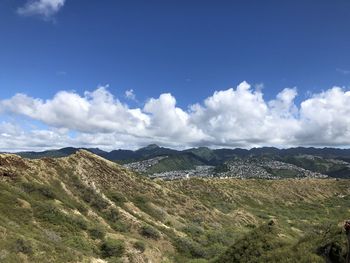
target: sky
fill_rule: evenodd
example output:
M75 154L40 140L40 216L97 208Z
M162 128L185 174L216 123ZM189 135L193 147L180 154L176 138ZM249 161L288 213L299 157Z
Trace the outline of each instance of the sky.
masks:
M81 147L97 147L107 150L122 148L133 149L152 143L174 148L206 146L214 148L245 148L271 146L282 148L298 146L331 147L349 147L350 141L350 6L350 0L309 0L303 1L251 0L211 1L185 0L124 1L114 0L0 0L0 151L40 150L70 146Z

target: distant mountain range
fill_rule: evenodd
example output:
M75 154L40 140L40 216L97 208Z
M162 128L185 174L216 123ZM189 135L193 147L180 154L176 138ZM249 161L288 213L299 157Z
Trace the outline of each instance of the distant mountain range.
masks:
M249 159L250 169L258 163L270 161L277 161L292 165L312 172L324 174L331 177L344 178L350 178L350 149L301 147L282 149L271 147L253 148L249 150L240 148L232 149L211 149L206 147L192 148L180 151L152 144L134 151L121 149L108 152L97 148L77 148L69 147L55 150L51 150L39 152L20 152L16 154L26 158L35 159L49 157L65 157L75 153L80 150L83 149L107 159L121 164L132 163L137 164L130 167L134 167L138 165L144 166L149 159L152 165L148 165L147 169L142 169L148 174L161 173L175 171L182 171L193 170L200 166L211 166L215 167L215 172L224 171L225 175L237 169L230 170L226 167L233 167L233 163L237 164L237 159L244 160ZM161 156L167 156L154 163L152 159ZM294 174L289 172L287 174Z
M330 148L299 147L283 149L280 149L272 147L266 147L247 149L238 148L232 149L211 149L207 147L192 148L181 151L163 147L161 147L155 144L152 144L134 151L122 149L114 150L109 152L96 148L80 148L68 147L54 150L50 150L38 152L30 151L15 153L26 158L34 159L46 157L64 157L75 153L79 150L84 149L112 161L137 160L156 157L155 156L185 154L192 154L208 162L215 164L234 157L270 156L279 156L284 157L294 155L312 155L327 158L338 158L346 160L350 160L350 149Z

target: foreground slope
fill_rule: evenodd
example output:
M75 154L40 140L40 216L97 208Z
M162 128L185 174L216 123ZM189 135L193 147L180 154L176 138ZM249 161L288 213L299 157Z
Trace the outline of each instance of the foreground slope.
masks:
M327 258L333 257L342 263L345 251L344 236L341 231L341 223L349 217L350 201L350 182L346 180L321 179L283 180L195 179L167 182L150 180L89 152L82 150L65 158L28 160L15 155L0 155L0 262L208 262L259 262L257 258L280 262L288 258L293 262L322 262ZM256 255L250 251L258 251Z

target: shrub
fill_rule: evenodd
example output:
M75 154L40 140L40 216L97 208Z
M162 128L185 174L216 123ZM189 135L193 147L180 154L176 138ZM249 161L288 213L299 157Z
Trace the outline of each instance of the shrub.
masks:
M77 226L83 230L87 230L88 228L88 222L84 219L81 217L75 217L72 219Z
M107 208L108 206L107 200L106 202L102 197L98 196L96 196L91 203L91 206L95 208L100 211Z
M124 254L125 250L125 246L123 241L119 240L108 239L103 242L100 248L102 257L106 258L111 257L120 257Z
M133 245L133 247L143 253L145 251L146 247L145 243L142 241L136 241Z
M33 193L37 193L49 199L53 199L55 198L55 194L50 187L36 183L32 182L28 182L30 183L23 183L22 186L24 191L30 194Z
M118 192L113 192L109 194L109 197L115 204L120 206L124 204L127 200L126 198L122 193Z
M98 228L93 228L89 230L89 232L90 236L94 239L101 239L101 240L105 238L106 233L102 228L96 227Z
M173 223L169 220L168 220L164 223L168 226L173 226Z
M202 246L201 246L197 243L187 238L176 238L174 242L174 244L177 250L181 253L187 255L185 256L189 256L197 258L205 258L206 256L206 252L203 248Z
M77 203L76 206L77 210L82 214L86 215L88 211L87 207L84 205L80 203Z
M113 208L109 209L106 213L106 217L109 221L113 222L117 222L120 217L119 212L117 209Z
M59 210L59 208L52 204L42 202L44 203L37 204L34 208L34 214L36 218L42 221L44 221L60 227L61 228L65 226L66 230L76 232L81 229L86 230L88 227L87 223L82 217L72 216L67 215Z
M148 238L151 238L156 240L160 238L160 233L153 227L149 225L143 225L140 230L140 234Z
M152 206L147 196L143 195L139 195L135 197L134 202L137 207L144 212L156 219L160 221L164 221L166 216L166 214L162 209Z
M26 254L32 254L33 251L30 242L27 241L21 238L18 238L15 243L15 247L14 247L16 252L20 252Z
M106 209L108 206L108 202L99 194L93 189L89 187L83 186L82 187L81 191L82 193L82 199L93 207L100 211L101 210Z
M94 245L88 241L85 237L86 236L76 235L70 235L64 242L64 244L70 248L73 248L78 250L81 251L89 252L94 250Z
M65 220L65 215L59 211L59 209L53 205L48 203L42 203L35 207L34 213L36 217L42 220L55 224L62 224Z
M193 224L190 224L186 226L183 229L183 231L193 237L198 237L204 233L203 228L197 225Z
M128 232L130 229L130 225L125 223L121 221L117 221L117 222L111 224L111 226L115 231L122 232Z

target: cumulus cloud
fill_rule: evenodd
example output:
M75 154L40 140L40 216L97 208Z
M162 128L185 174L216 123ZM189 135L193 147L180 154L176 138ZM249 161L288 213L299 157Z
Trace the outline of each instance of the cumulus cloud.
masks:
M74 92L64 91L58 92L52 99L44 101L40 99L32 98L24 94L17 94L11 99L0 101L0 111L26 116L44 123L50 126L58 128L65 128L78 131L91 133L100 132L106 133L113 132L136 134L143 133L142 129L149 120L147 115L143 114L139 109L129 109L127 105L122 104L119 100L115 99L111 93L107 91L105 87L98 87L94 92L85 92L82 97Z
M17 9L17 13L20 15L29 16L36 15L44 17L45 19L49 19L50 18L54 15L64 6L65 2L65 0L28 0L25 5Z
M53 98L46 100L30 97L24 94L17 94L8 99L0 100L0 115L9 116L24 116L44 124L49 128L43 129L22 130L19 123L3 123L0 127L0 148L42 148L68 146L100 147L104 149L131 148L155 142L164 146L179 147L197 146L230 147L276 146L280 147L295 146L345 146L350 142L350 92L338 87L316 94L296 105L297 88L285 88L270 101L265 101L261 88L253 88L247 82L243 82L235 88L217 91L202 102L191 105L186 109L178 108L176 98L169 93L162 94L157 98L151 98L140 108L131 108L113 96L106 87L102 86L91 92L86 92L81 95L72 91L60 91ZM76 136L70 136L71 131Z
M136 101L134 100L136 100L136 96L133 89L130 89L125 91L125 97L128 99Z
M299 141L306 141L311 144L316 145L348 145L350 141L350 92L338 87L334 87L326 91L315 95L301 103L300 112L300 127L302 128L296 135L296 139Z

